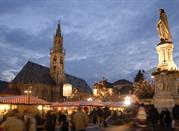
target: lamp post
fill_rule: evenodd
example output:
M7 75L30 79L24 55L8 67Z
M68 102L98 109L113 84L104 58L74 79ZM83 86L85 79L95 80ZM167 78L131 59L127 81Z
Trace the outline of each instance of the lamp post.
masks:
M63 96L67 97L67 101L68 99L72 94L72 85L68 83L64 84L63 85Z

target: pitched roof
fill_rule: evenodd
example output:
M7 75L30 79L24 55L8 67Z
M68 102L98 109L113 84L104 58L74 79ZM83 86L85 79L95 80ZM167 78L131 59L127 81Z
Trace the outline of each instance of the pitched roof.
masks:
M80 78L67 74L65 74L65 82L72 84L73 86L74 87L78 89L83 92L92 93L92 90L86 82L86 81Z
M112 83L108 82L107 80L103 80L103 85L107 88L112 88L113 87Z
M32 62L28 61L25 65L17 75L12 82L19 83L42 83L50 85L56 85L55 81L52 79L49 73L50 72L48 67L43 66ZM83 92L91 93L92 92L90 87L89 86L86 82L86 81L80 78L67 74L65 74L65 82L71 83L73 87L77 88L78 89Z
M133 83L129 81L124 79L120 79L122 80L119 80L113 83L113 85L124 84L131 84Z
M55 85L55 81L50 77L49 72L49 68L46 67L32 62L28 61L17 75L13 80L12 82L19 83L42 83L50 85Z

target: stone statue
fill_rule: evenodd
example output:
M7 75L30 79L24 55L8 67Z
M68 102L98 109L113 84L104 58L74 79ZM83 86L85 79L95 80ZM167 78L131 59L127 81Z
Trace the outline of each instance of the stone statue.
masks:
M160 18L157 24L157 28L159 35L161 41L165 41L170 42L172 41L171 34L170 34L168 22L166 13L165 13L164 9L160 9Z

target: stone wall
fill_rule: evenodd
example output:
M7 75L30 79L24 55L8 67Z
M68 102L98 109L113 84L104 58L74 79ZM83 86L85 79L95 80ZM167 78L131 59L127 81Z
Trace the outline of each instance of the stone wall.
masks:
M21 94L25 94L24 91L29 89L30 85L31 87L31 91L32 91L31 95L44 99L48 101L60 101L58 100L62 99L62 97L60 91L60 87L47 85L46 84L38 83L25 84L23 83L11 83L10 86L10 88L16 88L20 90Z

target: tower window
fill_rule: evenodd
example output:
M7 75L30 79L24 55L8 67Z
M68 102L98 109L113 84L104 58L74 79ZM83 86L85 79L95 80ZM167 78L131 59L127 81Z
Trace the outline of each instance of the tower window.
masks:
M56 66L53 66L53 70L57 69L56 68Z
M60 57L60 63L63 64L63 59L64 58Z
M57 61L57 57L55 56L54 55L53 62L56 62Z

